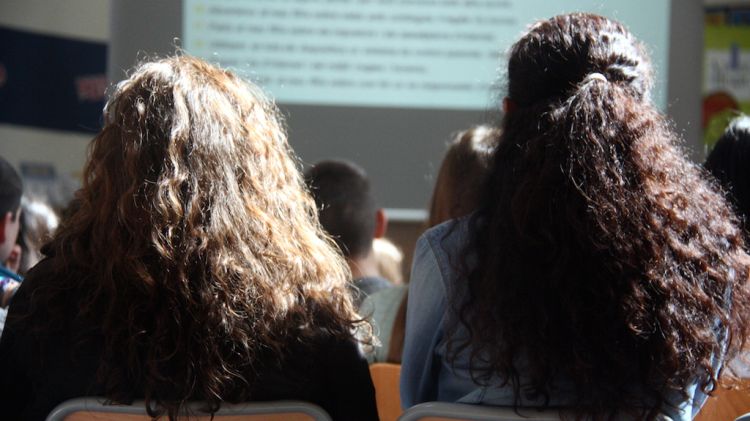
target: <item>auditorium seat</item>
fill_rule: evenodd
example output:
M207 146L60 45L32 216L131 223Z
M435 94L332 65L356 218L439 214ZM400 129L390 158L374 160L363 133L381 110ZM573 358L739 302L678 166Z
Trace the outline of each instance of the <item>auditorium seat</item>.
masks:
M321 408L310 403L295 401L278 401L276 402L263 402L239 404L224 404L218 412L212 418L208 414L203 415L200 410L200 403L190 403L185 412L185 419L192 421L208 421L212 419L218 421L331 421L331 417ZM56 407L48 416L46 421L151 421L152 419L147 413L143 402L137 402L131 405L104 405L104 398L96 397L84 397L66 401Z
M724 386L719 386L712 396L710 396L694 420L695 421L711 421L734 420L738 417L750 412L750 380L745 379L740 383L739 388L731 389Z
M375 363L370 365L370 372L376 393L376 402L380 421L396 421L402 412L399 387L401 366L397 364L385 363Z

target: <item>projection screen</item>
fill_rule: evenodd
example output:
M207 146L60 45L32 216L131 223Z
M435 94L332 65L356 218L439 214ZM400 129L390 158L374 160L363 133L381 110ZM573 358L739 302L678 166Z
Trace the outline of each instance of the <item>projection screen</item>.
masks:
M699 145L702 32L703 9L700 1L640 0L254 0L189 0L179 1L113 0L109 76L114 82L124 77L124 71L139 60L170 54L178 48L234 70L263 87L276 100L285 116L291 145L306 165L328 158L343 158L360 164L371 177L378 200L394 219L423 219L444 149L452 134L476 124L499 122L506 50L533 21L564 12L583 11L601 14L620 20L648 45L657 75L653 99L672 119L691 147Z

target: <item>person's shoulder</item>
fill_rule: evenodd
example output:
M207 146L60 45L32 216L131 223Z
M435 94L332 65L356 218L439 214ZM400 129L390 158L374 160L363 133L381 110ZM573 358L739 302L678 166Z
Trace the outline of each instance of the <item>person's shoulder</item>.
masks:
M345 335L327 335L323 334L315 352L320 358L316 359L316 365L324 374L325 384L322 385L328 396L326 405L322 405L329 413L333 419L350 419L377 420L377 409L375 401L375 392L370 375L368 363L356 338Z
M356 365L362 361L366 361L365 357L359 342L354 336L335 334L321 330L308 337L302 347L298 347L292 346L291 349L298 352L304 352L308 357L321 363L326 367L340 367Z
M420 237L415 251L415 255L419 255L427 252L433 255L435 260L441 271L448 278L453 278L463 258L463 255L470 238L470 233L471 215L447 221L428 230Z
M435 226L425 231L420 238L424 242L428 242L431 246L435 247L439 245L445 246L455 244L463 244L468 238L472 214L464 217L449 220Z
M21 283L18 293L31 291L46 283L50 282L50 279L55 278L54 272L55 272L53 258L48 257L43 259L30 269Z
M63 306L70 306L71 309L76 308L74 299L75 295L71 296L70 291L60 284L60 277L53 258L48 257L42 260L28 272L16 290L10 302L7 321L6 325L18 323L25 324L45 323L45 319L48 315L43 313L47 310L32 305L32 299L45 304L58 303ZM34 317L28 318L33 306L41 311L36 311Z
M365 301L375 303L399 301L404 295L408 289L408 285L395 285L388 288L385 288L369 296Z
M408 285L398 285L383 289L375 293L370 295L365 299L360 307L360 314L373 317L378 324L383 322L382 318L387 317L394 317L398 307L401 303L408 290Z
M378 291L392 287L394 285L386 279L379 276L369 276L353 280L354 286L363 291L368 295L374 293Z

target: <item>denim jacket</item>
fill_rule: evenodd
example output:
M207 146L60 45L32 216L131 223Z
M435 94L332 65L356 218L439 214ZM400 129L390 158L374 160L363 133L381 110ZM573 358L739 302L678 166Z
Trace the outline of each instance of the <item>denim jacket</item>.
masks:
M513 406L515 398L511 386L501 386L504 382L499 378L490 379L489 386L480 386L472 380L469 364L470 349L459 353L453 362L446 361L447 351L444 336L445 326L456 326L450 319L453 306L449 306L446 296L459 301L466 291L459 275L459 260L469 237L469 216L461 219L444 223L427 231L417 242L409 287L405 341L403 353L400 386L402 406L406 408L423 402L438 401L501 406ZM689 400L683 401L675 397L674 406L663 410L665 418L676 420L692 420L707 398L694 383L688 390ZM551 407L563 407L572 400L572 391L562 379L548 402ZM468 334L465 327L458 323L453 337L460 340ZM543 406L542 401L530 401L521 397L520 406ZM523 358L519 355L519 370L523 384Z

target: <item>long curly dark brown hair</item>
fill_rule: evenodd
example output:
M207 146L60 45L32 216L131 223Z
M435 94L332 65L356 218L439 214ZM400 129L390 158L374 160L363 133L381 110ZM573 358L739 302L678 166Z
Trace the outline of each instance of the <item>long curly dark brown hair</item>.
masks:
M229 72L187 55L141 64L128 79L118 84L105 107L105 126L91 143L76 211L68 217L51 243L57 272L84 275L64 278L62 287L40 285L33 298L37 303L52 302L60 288L74 289L81 304L78 317L95 322L104 337L104 352L97 376L105 387L107 397L117 402L133 399L133 387L142 387L148 409L175 417L186 399L201 400L214 412L222 401L249 400L261 358L284 355L286 347L318 332L351 339L360 323L347 290L350 273L344 260L319 225L314 202L306 190L274 105L255 87ZM51 311L67 311L64 306L43 306Z
M536 23L511 49L508 67L508 97L511 104L502 124L503 131L479 210L471 219L471 243L464 253L477 259L477 266L467 267L468 301L454 303L460 319L470 330L469 340L459 343L448 338L450 356L470 348L474 380L482 384L497 375L514 389L517 405L522 399L551 399L562 382L572 389L571 412L577 418L607 419L624 412L651 420L696 382L706 392L715 386L719 373L715 360L735 353L745 343L750 299L745 288L750 263L734 213L705 173L687 159L667 121L650 103L651 68L642 46L621 24L591 14L569 14Z

